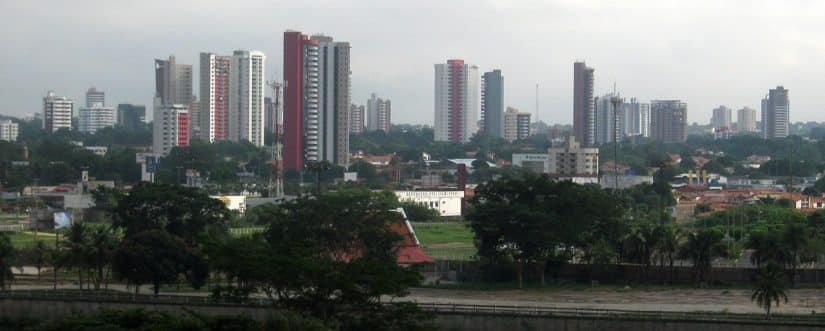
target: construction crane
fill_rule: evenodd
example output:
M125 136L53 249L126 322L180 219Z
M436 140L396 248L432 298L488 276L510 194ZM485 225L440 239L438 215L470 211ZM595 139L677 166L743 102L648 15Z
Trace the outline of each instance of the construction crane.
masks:
M273 173L270 177L269 196L272 197L282 198L284 196L283 177L283 160L282 147L283 149L282 132L283 128L282 123L281 97L282 85L279 81L274 80L266 83L273 89L273 98L274 102L273 109L273 118L269 120L274 122L272 124L273 129L272 154Z

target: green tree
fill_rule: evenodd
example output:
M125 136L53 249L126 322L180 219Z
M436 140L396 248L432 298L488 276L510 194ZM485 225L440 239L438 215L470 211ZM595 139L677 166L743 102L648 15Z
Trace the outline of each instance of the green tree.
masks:
M629 230L623 239L625 250L632 259L645 266L645 280L649 280L650 271L653 260L653 255L662 237L662 226L654 223L648 219L642 218L630 223Z
M761 222L750 231L744 245L744 247L753 251L751 255L751 261L757 268L761 268L764 262L769 261L784 261L785 257L783 254L782 239L779 225L769 225Z
M404 210L408 218L412 222L432 222L440 220L440 214L437 210L421 204L410 201L404 201L399 204Z
M807 229L801 223L789 223L784 226L783 232L781 234L784 260L786 267L790 267L790 280L791 286L795 285L796 276L798 267L801 262L802 255L808 244L808 240Z
M4 290L11 284L7 283L15 278L11 268L14 266L15 254L14 248L9 237L4 232L0 232L0 291Z
M114 253L113 268L118 278L125 280L136 287L136 292L141 284L151 284L155 295L159 294L161 285L176 282L181 275L185 276L193 288L201 288L209 274L206 261L200 253L185 245L183 240L161 230L148 230L125 238Z
M64 240L60 242L61 248L66 252L62 255L64 259L63 264L77 269L78 276L78 284L80 289L83 290L84 280L84 272L88 269L90 260L89 229L85 223L78 222L71 225L65 235Z
M222 201L210 198L206 192L200 190L171 185L160 184L140 183L132 188L128 194L118 191L114 193L114 201L108 200L104 205L104 209L111 218L114 225L124 229L124 236L127 238L144 231L155 230L162 230L182 239L188 246L193 246L199 236L207 232L226 233L227 225L231 214Z
M657 242L656 250L663 261L659 264L663 266L665 265L664 261L667 261L669 272L669 280L670 284L673 284L674 278L674 263L676 256L679 253L680 237L679 227L675 224L668 224L661 227L659 232L660 238Z
M771 320L771 310L774 302L778 308L781 300L787 303L788 299L784 283L784 272L779 264L773 261L769 261L761 271L758 280L751 296L751 300L756 302L758 306L765 310L767 318Z
M421 278L415 268L406 268L398 265L396 255L400 240L405 240L392 229L403 226L401 215L391 210L399 205L393 194L386 192L374 192L358 187L348 187L317 197L303 197L282 203L278 208L264 211L259 217L268 223L268 229L260 236L215 240L206 251L214 268L228 275L239 288L253 288L267 295L278 307L307 312L330 323L335 323L343 330L370 329L416 329L422 322L414 320L421 314L416 310L408 311L381 304L381 297L394 297L405 295L409 286L417 285ZM349 307L358 307L359 312L353 312Z
M41 270L48 262L50 252L48 247L44 241L38 240L35 245L34 250L34 264L37 271L37 277L39 281L41 274Z
M568 181L556 182L545 175L539 176L527 172L516 176L506 175L501 178L479 185L476 189L467 218L474 233L479 255L491 261L507 257L517 263L519 284L522 285L524 264L537 263L542 281L546 264L550 261L557 261L559 257L567 257L575 247L586 251L597 244L606 244L615 252L614 244L620 236L620 221L624 214L621 202L597 187L579 185Z
M687 233L685 236L686 240L680 248L680 257L691 260L693 267L693 275L694 280L701 283L707 281L712 268L712 261L715 257L719 257L727 255L726 248L722 242L723 236L722 231L716 228L709 228Z
M108 225L100 225L91 230L89 236L89 262L94 271L94 281L95 289L100 289L101 283L108 279L107 272L111 264L113 256L119 240L117 231Z

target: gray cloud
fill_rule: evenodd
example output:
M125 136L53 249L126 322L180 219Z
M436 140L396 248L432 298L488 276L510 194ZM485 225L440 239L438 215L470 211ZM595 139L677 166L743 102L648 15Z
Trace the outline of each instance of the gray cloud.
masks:
M611 91L614 80L623 95L642 99L679 98L689 103L689 121L706 122L713 107L723 103L735 109L746 105L758 109L760 99L768 89L780 84L791 90L792 121L820 120L825 103L820 75L825 71L825 3L816 1L522 1L231 1L6 1L0 2L0 18L4 23L0 61L0 113L18 115L39 111L42 94L51 89L80 101L86 88L93 85L105 90L110 104L124 101L150 104L153 91L152 59L175 54L180 62L196 65L198 51L230 52L244 47L264 51L268 57L268 77L282 74L282 32L286 29L328 34L352 44L353 102L364 103L372 91L393 100L395 122L432 123L433 64L460 57L485 69L501 68L505 75L505 104L533 112L535 84L540 83L541 120L566 124L572 121L572 62L581 58L596 69L596 95Z

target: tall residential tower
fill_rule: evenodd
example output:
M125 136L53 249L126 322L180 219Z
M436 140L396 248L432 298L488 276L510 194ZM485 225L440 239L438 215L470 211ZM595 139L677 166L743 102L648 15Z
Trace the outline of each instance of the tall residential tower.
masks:
M653 100L651 103L651 121L650 136L653 140L665 143L679 143L684 142L687 138L687 104L678 100Z
M238 50L233 53L230 64L229 95L229 139L233 141L248 141L257 146L264 146L264 115L265 73L264 69L266 57L261 51Z
M481 128L487 135L500 138L504 137L504 125L502 118L504 111L504 95L503 78L501 70L497 69L492 71L486 72L482 75L481 108Z
M346 167L349 163L349 109L351 105L350 46L348 42L334 42L331 37L316 34L310 38L297 31L286 31L284 37L284 169L301 169L305 162L315 162L326 161Z
M72 130L73 102L70 98L57 96L53 91L49 91L46 97L43 98L43 129L48 133L53 133L61 129Z
M756 119L756 110L748 107L744 107L737 111L737 130L740 134L757 132Z
M155 59L155 82L156 80L155 105L177 104L188 105L191 103L193 95L192 79L192 65L178 64L174 56L171 56L166 60Z
M199 126L200 128L201 139L211 142L229 139L229 91L230 65L232 61L232 56L223 56L212 53L200 53L200 80L199 85L200 109L201 113Z
M477 120L479 109L479 87L478 66L466 64L460 59L452 59L443 64L435 64L435 141L440 141L460 144L468 142L478 129Z
M778 86L774 89L771 89L765 99L762 100L762 114L763 138L767 139L778 138L783 138L789 136L789 101L788 90L782 86Z
M389 99L385 99L379 98L373 93L367 103L367 126L366 124L367 131L376 131L380 130L389 133L391 124L391 103Z
M593 97L594 75L594 69L587 67L584 62L574 62L574 101L573 106L574 110L573 129L573 134L578 142L585 146L591 145L595 143L594 130L594 101Z

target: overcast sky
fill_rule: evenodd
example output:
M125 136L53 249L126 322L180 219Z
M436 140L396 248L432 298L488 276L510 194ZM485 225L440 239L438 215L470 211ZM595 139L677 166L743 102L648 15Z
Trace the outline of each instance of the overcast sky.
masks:
M93 85L107 92L107 103L130 102L151 105L154 86L153 59L175 54L179 63L197 64L198 52L207 51L229 54L236 49L259 49L267 54L267 78L282 76L282 32L287 29L326 34L351 43L353 103L364 104L372 91L393 101L393 123L433 123L433 64L455 57L480 66L481 72L500 67L505 77L505 105L535 113L535 83L539 83L540 120L552 123L572 123L572 62L582 60L595 69L595 95L612 91L614 81L623 96L642 99L682 99L688 103L689 121L707 123L713 108L721 104L736 109L746 106L759 110L760 99L771 88L781 84L790 90L791 121L825 120L825 1L733 1L729 0L639 1L483 1L479 0L353 1L269 1L142 0L138 1L50 1L0 0L0 45L0 113L17 116L41 111L42 96L50 89L82 103L85 90Z

